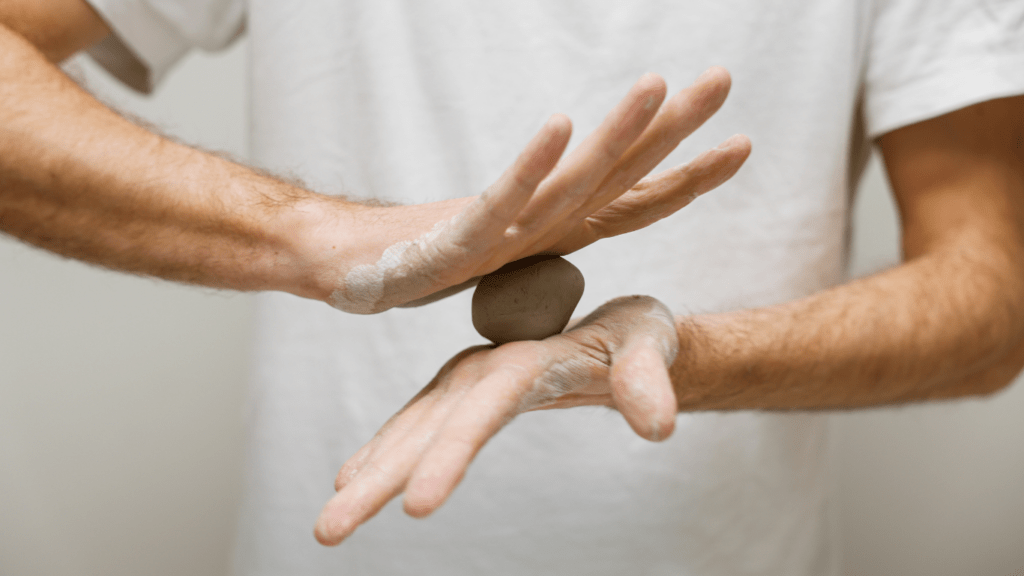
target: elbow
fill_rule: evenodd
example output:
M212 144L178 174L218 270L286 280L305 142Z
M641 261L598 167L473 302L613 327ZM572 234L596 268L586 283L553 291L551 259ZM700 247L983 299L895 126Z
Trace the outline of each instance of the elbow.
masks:
M992 396L1008 388L1024 369L1024 267L1020 266L1020 251L1016 251L1017 258L1007 255L1004 261L975 269L975 311L985 311L975 318L981 322L968 322L975 325L976 329L967 331L967 340L959 342L967 349L974 348L977 355L963 386L966 395L977 396Z
M993 397L1010 388L1024 369L1024 337L1007 348L1007 353L990 360L967 375L932 390L927 399L941 400L945 399L988 398Z
M973 395L984 396L993 396L1009 388L1013 384L1024 369L1024 338L1013 345L1005 356L979 374Z
M57 2L45 2L25 1L0 3L0 25L5 33L13 33L32 45L51 63L58 64L80 51L85 49L102 40L112 32L109 26L89 4L81 0L65 0Z
M948 399L972 397L991 397L1010 387L1024 369L1024 297L1024 290L1015 289L1024 284L1008 281L1006 275L993 275L998 281L979 282L990 290L974 290L970 306L963 302L960 310L970 310L974 313L961 315L958 336L946 343L953 346L946 348L945 374L937 374L925 396L932 399ZM975 274L976 282L986 275Z

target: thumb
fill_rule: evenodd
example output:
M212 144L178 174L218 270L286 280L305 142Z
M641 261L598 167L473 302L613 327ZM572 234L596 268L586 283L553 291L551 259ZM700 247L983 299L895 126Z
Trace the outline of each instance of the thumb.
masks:
M622 347L613 354L610 375L610 385L615 406L636 433L647 440L660 441L669 437L674 430L677 407L676 397L668 372L668 363L662 352L667 346L662 346L657 336L649 334L638 334L629 339Z

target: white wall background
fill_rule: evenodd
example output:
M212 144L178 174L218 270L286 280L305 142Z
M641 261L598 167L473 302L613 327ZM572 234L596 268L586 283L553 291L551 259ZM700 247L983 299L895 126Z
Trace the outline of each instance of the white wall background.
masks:
M47 575L218 575L227 573L243 448L242 412L252 305L251 296L215 292L117 274L61 259L0 236L0 576ZM834 417L840 438L845 572L851 576L1010 576L1024 569L1024 386L1018 384L994 398L936 405L854 412ZM148 100L127 92L87 61L80 61L88 86L108 102L148 119L183 141L245 157L247 135L246 48L244 42L217 56L193 55L171 74L156 96ZM853 272L859 276L897 262L897 224L878 160L873 162L857 201Z

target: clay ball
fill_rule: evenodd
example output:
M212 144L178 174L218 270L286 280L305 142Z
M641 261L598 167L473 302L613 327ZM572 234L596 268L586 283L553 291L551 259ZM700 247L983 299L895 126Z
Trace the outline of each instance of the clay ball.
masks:
M478 333L496 344L522 340L539 340L560 333L568 323L584 291L584 279L582 273L572 264L558 256L532 256L506 264L501 268L482 277L474 293L472 301L472 322Z

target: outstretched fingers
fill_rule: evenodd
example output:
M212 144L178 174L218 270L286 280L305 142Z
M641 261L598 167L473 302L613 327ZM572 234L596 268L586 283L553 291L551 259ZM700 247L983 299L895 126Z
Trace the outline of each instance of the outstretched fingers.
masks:
M334 486L336 492L342 491L378 454L386 453L394 446L403 440L413 430L428 411L434 406L438 399L429 397L424 398L418 397L387 421L371 440L346 461L337 475Z
M716 188L734 176L752 152L750 140L745 135L734 135L716 148L706 151L690 162L664 171L640 181L635 187L612 203L586 218L585 223L585 232L553 245L548 249L561 254L571 253L599 240L639 230L673 214L704 194Z
M530 236L540 235L563 222L566 217L588 201L591 195L629 148L634 143L657 113L666 93L665 81L657 74L644 74L606 117L598 128L584 139L540 186L534 197L516 218L516 227Z
M744 135L738 134L731 137L717 147L706 151L687 164L658 174L639 189L631 200L634 204L631 216L641 217L618 222L618 227L605 231L604 238L633 231L673 214L704 194L720 186L734 176L750 155L751 145L749 138Z
M325 545L336 545L345 539L361 525L379 512L385 504L402 492L410 475L424 452L433 441L436 433L450 413L459 403L459 394L447 395L421 403L427 407L418 413L407 412L408 424L402 426L402 418L398 421L359 466L334 497L326 504L317 521L314 532L318 541Z
M652 170L676 148L680 142L691 134L720 109L730 91L731 77L723 67L712 67L698 77L692 85L680 91L665 103L650 124L633 144L622 156L600 186L599 192L571 216L573 220L582 219L623 194Z
M437 435L433 444L426 452L410 478L406 487L404 507L408 514L415 517L427 516L443 504L462 479L469 465L484 444L518 413L523 396L522 375L513 370L500 370L491 374L474 387L473 391L465 396Z
M428 384L397 413L387 421L375 437L344 464L335 481L336 494L325 506L316 523L314 535L323 545L335 546L346 538L362 523L374 515L391 499L400 493L419 457L432 440L434 433L466 392L465 388L449 386L452 370L467 358L488 346L475 346L462 351L448 361Z
M461 245L492 246L503 240L505 232L533 195L539 185L555 167L571 138L572 126L568 117L556 113L550 118L528 144L510 168L490 187L466 208L460 219L456 242Z

